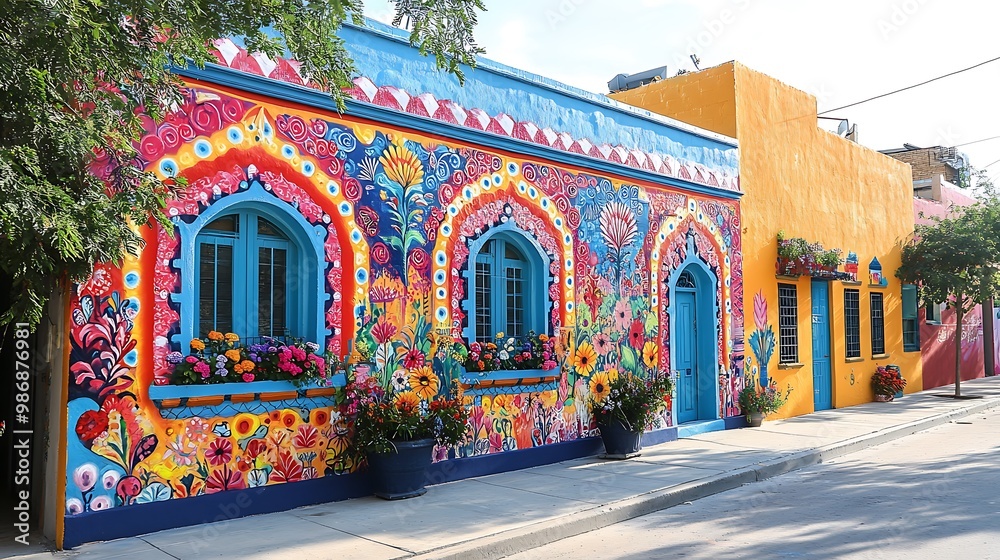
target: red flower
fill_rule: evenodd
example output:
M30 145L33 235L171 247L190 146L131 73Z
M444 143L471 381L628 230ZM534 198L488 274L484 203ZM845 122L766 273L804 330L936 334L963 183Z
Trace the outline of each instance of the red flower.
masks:
M389 341L396 332L396 326L386 320L383 314L372 329L371 333L373 337L378 344L383 344Z
M425 354L416 348L412 348L404 355L403 362L403 367L408 370L418 368L425 364Z
M226 490L241 489L246 488L241 471L232 469L227 465L219 469L215 470L211 472L206 482L206 493L210 494Z
M246 451L244 457L248 456L254 459L266 451L266 445L264 440L258 439L252 439L247 445Z
M637 318L632 322L628 336L630 345L637 350L641 349L645 341L644 338L644 329L643 322Z
M95 411L91 410L87 410L79 417L76 427L76 432L79 438L88 446L98 437L108 430L109 420L107 412L100 410Z
M213 465L218 466L228 463L232 457L233 448L232 443L227 439L217 438L210 443L206 455L207 460Z
M409 264L417 270L423 271L430 265L430 258L427 252L422 248L418 247L412 251L409 256Z
M384 265L389 261L391 255L388 247L383 242L379 242L372 246L372 258L378 263Z

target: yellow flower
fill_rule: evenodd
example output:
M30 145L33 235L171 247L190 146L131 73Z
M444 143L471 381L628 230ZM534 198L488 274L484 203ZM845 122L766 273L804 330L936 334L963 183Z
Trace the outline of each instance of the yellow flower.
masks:
M238 365L242 366L243 372L252 372L255 368L255 363L249 360L244 360Z
M495 335L496 340L497 339L502 339L505 335L505 334L502 330Z
M575 353L573 363L577 373L581 376L586 377L590 375L596 367L597 355L592 345L589 342L585 341L578 346Z
M500 394L493 398L492 406L495 414L510 416L517 416L520 411L514 404L512 395Z
M492 414L492 401L491 397L485 395L481 397L481 402L480 406L485 414Z
M379 160L383 167L387 176L405 189L422 181L424 175L422 165L416 155L406 148L402 140L398 140L387 148Z
M397 409L405 413L411 413L419 408L420 398L415 392L409 391L397 394L394 399L394 403Z
M603 401L607 396L609 392L609 387L610 383L606 372L599 372L591 378L589 387L592 394L598 402Z
M239 362L241 359L241 355L238 350L232 349L234 350L229 350L224 353L227 358L234 362Z
M216 341L221 341L225 338L224 337L222 333L217 331L210 331L207 336L208 336L209 340Z
M229 332L224 335L224 339L228 342L233 343L239 341L239 336L234 333Z
M558 398L558 392L555 390L550 390L548 391L542 391L539 395L543 408L550 408L554 406Z
M430 400L438 393L439 385L439 377L427 366L423 366L410 372L409 379L409 383L414 392L422 399L426 400Z
M643 361L648 368L655 368L658 363L658 345L652 341L647 341L643 347L642 353Z
M545 343L543 342L547 342L549 340L549 336L543 333L538 336L539 341Z
M608 369L603 372L607 375L608 383L612 383L618 379L619 373L617 368L612 367Z
M190 341L190 346L193 350L197 351L201 351L205 349L205 343L199 339L195 338Z

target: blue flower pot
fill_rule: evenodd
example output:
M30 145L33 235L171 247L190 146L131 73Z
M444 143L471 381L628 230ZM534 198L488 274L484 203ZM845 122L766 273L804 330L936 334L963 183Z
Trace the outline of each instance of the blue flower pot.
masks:
M609 423L598 422L598 426L605 448L604 458L615 459L625 459L636 456L641 448L642 430L632 430L626 427L623 423L616 419L611 419Z
M395 452L368 454L368 462L375 495L384 499L392 500L416 497L426 493L427 470L432 461L432 451L436 440L432 438L412 441L394 441Z

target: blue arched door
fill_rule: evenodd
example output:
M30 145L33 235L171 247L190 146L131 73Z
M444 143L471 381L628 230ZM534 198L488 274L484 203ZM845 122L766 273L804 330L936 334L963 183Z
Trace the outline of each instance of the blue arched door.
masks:
M698 419L698 392L697 373L698 369L697 342L697 319L696 294L694 289L686 289L678 288L675 301L676 307L676 319L675 366L677 373L677 419L680 424Z

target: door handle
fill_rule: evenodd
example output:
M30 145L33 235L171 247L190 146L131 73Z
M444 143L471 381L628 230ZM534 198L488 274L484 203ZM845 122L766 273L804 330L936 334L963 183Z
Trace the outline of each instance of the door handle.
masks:
M686 371L686 376L691 376L691 368L687 368Z

